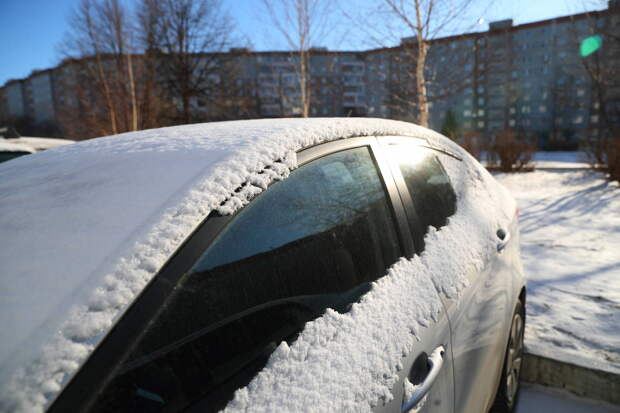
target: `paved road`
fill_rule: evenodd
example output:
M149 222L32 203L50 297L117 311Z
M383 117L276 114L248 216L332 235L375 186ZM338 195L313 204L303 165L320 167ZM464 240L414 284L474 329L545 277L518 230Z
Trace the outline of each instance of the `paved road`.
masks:
M551 413L555 412L568 413L620 413L620 406L615 406L587 399L579 398L567 392L536 385L522 385L521 394L518 406L516 413Z

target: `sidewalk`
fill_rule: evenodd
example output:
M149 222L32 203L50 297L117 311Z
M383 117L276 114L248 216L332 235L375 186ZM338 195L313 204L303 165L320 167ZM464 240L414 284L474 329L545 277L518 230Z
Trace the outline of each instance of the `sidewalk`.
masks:
M577 397L567 392L536 385L522 384L520 399L517 408L516 413L550 413L554 412L569 413L620 413L620 406L615 406L604 403Z

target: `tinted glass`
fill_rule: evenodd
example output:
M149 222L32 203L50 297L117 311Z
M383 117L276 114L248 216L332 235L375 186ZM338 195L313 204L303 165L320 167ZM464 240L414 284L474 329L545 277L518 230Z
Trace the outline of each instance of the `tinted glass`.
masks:
M438 160L433 150L418 146L402 144L404 145L389 145L392 156L398 163L412 200L416 215L419 222L415 223L411 222L416 247L420 252L424 245L423 238L430 225L438 229L447 224L447 218L456 212L456 196L447 175ZM424 228L424 232L420 232L419 227Z
M389 203L368 148L357 148L323 157L297 169L285 180L275 184L240 211L212 243L189 272L185 274L118 374L97 402L99 411L173 412L182 410L208 412L222 409L232 397L235 390L246 385L265 364L273 351L282 341L293 342L305 323L321 315L328 307L343 313L368 290L372 282L386 273L386 269L397 260L401 253Z

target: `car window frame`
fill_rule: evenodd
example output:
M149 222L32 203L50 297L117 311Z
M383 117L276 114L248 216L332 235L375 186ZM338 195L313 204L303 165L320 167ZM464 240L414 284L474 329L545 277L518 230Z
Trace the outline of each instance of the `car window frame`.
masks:
M193 265L227 225L247 205L230 215L222 216L213 211L199 224L137 296L115 323L49 406L47 412L58 413L66 411L88 411L97 400L101 390L105 388L121 366L122 361L133 349L135 344L140 340L141 334L157 316L160 308L181 278ZM393 219L403 255L407 257L413 256L415 250L402 196L397 186L389 158L376 137L355 137L318 144L301 150L297 152L297 165L301 166L325 156L350 149L361 147L368 147L369 153L376 166L378 176L382 183Z
M379 149L385 153L382 155L388 159L389 167L401 199L409 225L409 229L411 232L413 227L424 232L427 230L423 226L416 210L412 195L409 190L398 161L389 156L389 145L405 145L419 147L434 153L433 155L440 168L447 178L450 185L456 194L457 190L452 182L450 177L438 156L440 154L450 157L460 162L464 161L461 157L454 153L432 145L425 139L412 137L398 136L384 136L378 138L379 144ZM424 250L424 246L415 245L415 253L419 253ZM410 233L413 240L413 234Z

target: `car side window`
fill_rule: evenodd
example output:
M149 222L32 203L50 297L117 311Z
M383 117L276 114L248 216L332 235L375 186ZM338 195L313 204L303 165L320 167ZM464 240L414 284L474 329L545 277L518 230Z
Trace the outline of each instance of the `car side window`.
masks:
M134 412L220 411L232 398L235 390L246 385L265 365L274 349L284 341L292 343L307 322L320 316L329 308L344 313L369 290L372 282L387 273L387 268L403 255L386 192L368 147L360 147L331 154L313 161L293 171L286 180L274 184L238 213L215 239L189 271L184 275L115 376L94 404L97 411Z
M438 229L447 224L447 218L456 212L456 196L449 179L433 150L418 145L400 144L392 144L388 147L392 157L398 164L411 197L418 222L414 224L410 221L416 247L419 253L424 247L424 237L430 226ZM425 229L421 234L420 226Z

